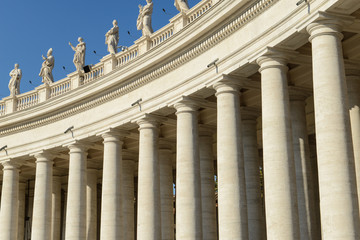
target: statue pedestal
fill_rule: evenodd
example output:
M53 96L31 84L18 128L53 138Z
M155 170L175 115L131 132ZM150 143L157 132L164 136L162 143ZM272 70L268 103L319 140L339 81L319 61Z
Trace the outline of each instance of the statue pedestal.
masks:
M9 114L15 112L17 109L17 104L18 100L16 96L10 96L8 97L3 98L4 102L5 100L5 114Z
M138 45L139 53L139 55L142 55L143 54L150 49L151 44L151 40L149 36L142 36L142 37L135 41L134 43L137 45Z
M39 101L39 103L43 102L50 98L51 89L49 85L50 84L45 83L41 85L35 88L35 89L38 93Z
M117 59L115 54L111 54L104 56L100 61L104 63L104 75L110 72L116 68L117 63Z
M173 23L174 25L174 33L178 32L182 29L187 25L187 21L188 17L186 13L185 12L181 12L175 16L174 17L170 19L170 23Z
M82 85L82 82L84 78L84 74L82 73L80 73L76 71L75 72L68 74L67 77L71 79L71 89L75 89Z

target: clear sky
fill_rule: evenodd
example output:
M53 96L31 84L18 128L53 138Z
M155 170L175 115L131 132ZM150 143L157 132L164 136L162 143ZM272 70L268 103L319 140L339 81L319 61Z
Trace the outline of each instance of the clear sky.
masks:
M62 80L69 73L75 71L75 67L72 61L74 52L68 44L70 40L75 47L79 36L84 39L87 47L85 61L86 65L98 63L101 58L108 54L104 35L112 26L112 20L117 19L119 27L119 45L131 46L135 40L141 37L141 31L136 30L136 22L138 14L138 4L145 5L145 0L61 0L0 0L0 99L10 95L8 84L10 79L9 72L14 68L14 64L18 62L23 75L20 86L20 93L29 91L42 84L41 79L38 75L43 61L41 55L45 56L49 48L53 48L53 55L55 59L55 66L53 71L54 81ZM154 8L152 21L154 32L169 23L169 19L175 16L178 12L174 5L174 0L153 0ZM187 0L191 8L201 0Z

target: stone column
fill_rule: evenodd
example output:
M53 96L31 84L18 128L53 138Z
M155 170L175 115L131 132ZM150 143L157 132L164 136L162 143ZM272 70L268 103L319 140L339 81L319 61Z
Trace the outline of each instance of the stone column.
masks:
M63 204L64 208L63 213L62 230L61 229L62 233L62 238L60 239L65 240L66 226L66 215L67 209L66 211L67 207L67 184L66 187L63 188L64 192L63 199Z
M360 193L360 66L356 65L349 65L349 63L346 67L346 77L348 90L349 108L351 127L352 138L354 153L355 169L356 173L357 191L358 196L359 200L359 206L360 204L360 197L359 199Z
M213 146L213 135L214 131L209 128L204 126L200 126L199 131L199 145L200 165L201 187L202 219L202 223L203 239L210 240L217 240L217 226L216 217L215 194L215 180Z
M270 240L285 239L299 239L299 226L296 191L296 185L292 139L290 116L288 88L287 83L287 66L286 55L275 50L271 50L268 54L259 58L256 62L260 65L261 81L262 115L263 149L264 182L267 237Z
M51 221L52 199L52 193L53 157L50 153L43 151L34 155L36 159L36 173L34 195L33 215L32 222L32 229L31 233L32 239L45 240L49 240L51 237Z
M53 176L52 196L52 203L51 232L51 240L60 240L61 222L61 177L57 176Z
M148 240L156 240L161 239L161 223L160 200L160 184L159 173L158 150L158 131L159 124L156 119L147 116L137 121L140 133L139 140L139 159L138 182L138 189L137 234L137 239Z
M87 147L79 142L77 142L67 146L70 150L68 186L67 191L68 191L67 196L66 222L65 237L66 240L86 240L86 212L87 206L86 201L87 171Z
M123 171L122 173L123 185L122 191L123 195L123 208L122 213L123 211L124 236L123 240L134 240L135 235L134 216L135 212L134 207L134 199L135 195L134 186L134 181L135 163L133 157L124 155L124 158L122 163Z
M291 119L293 143L294 157L296 176L298 209L300 233L300 239L317 239L319 234L317 234L319 227L317 224L315 218L315 213L314 190L312 176L312 171L310 159L310 151L307 130L305 106L305 100L308 95L293 89L290 89L290 103Z
M19 187L19 171L20 165L12 160L8 160L0 162L3 166L3 170L2 193L1 200L0 223L0 239L17 239L18 235L18 215Z
M265 227L264 218L261 199L260 178L260 165L258 149L257 134L257 118L260 114L257 110L249 108L244 108L241 110L242 122L241 120L242 125L241 130L242 128L243 149L244 153L244 163L246 186L247 207L248 211L248 223L249 239L253 239L260 240L265 239Z
M248 227L246 195L243 152L242 148L241 125L240 102L240 96L239 87L236 80L229 79L225 76L223 80L213 85L216 91L217 103L217 154L218 200L219 240L234 239L248 239Z
M101 182L97 184L97 228L96 239L100 239L100 235L101 219L101 209L102 201L101 197L102 193L102 187ZM101 170L101 174L102 176L102 172Z
M172 150L171 145L167 144L163 139L159 147L159 154L160 176L160 184L161 218L162 240L174 240L174 219L173 206L174 208L173 201L173 183L172 160Z
M87 240L96 240L97 238L97 180L98 170L94 169L87 169L87 203L86 220L87 218L86 230Z
M325 19L311 24L307 27L307 31L311 34L309 40L312 44L313 85L318 163L318 170L320 194L320 206L321 212L322 234L323 239L360 239L359 212L354 165L354 156L352 144L345 74L341 41L342 37L341 30L341 22L346 19L333 18L329 17L325 13L321 13Z
M26 182L20 182L19 185L19 207L18 231L18 240L24 240L25 226L25 202L26 186L27 186Z
M103 170L101 212L101 231L100 235L102 240L115 240L122 239L123 230L122 219L122 198L121 194L122 176L122 148L123 142L122 140L124 135L122 132L115 130L111 130L101 135L103 136L104 142L104 153Z
M202 219L201 196L201 190L200 163L198 139L198 108L195 103L189 100L183 100L180 102L175 104L177 119L177 133L176 166L176 239L189 240L202 239Z

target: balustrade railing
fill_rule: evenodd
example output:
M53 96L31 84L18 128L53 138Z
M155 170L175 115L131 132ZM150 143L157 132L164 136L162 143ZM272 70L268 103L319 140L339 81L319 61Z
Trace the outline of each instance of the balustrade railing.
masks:
M118 67L123 65L127 63L137 57L139 53L137 45L134 45L121 52L121 54L118 54L117 58L117 62L116 66Z
M0 116L5 114L5 102L0 102Z
M37 104L39 101L39 95L37 91L35 90L32 91L27 93L23 95L19 95L17 98L17 110L21 110L32 106Z
M98 63L92 67L90 72L84 74L84 78L82 84L83 85L92 81L104 75L104 67L103 63Z
M212 0L205 0L207 1L202 1L198 4L192 8L187 12L188 18L187 23L188 21L188 25L189 24L202 15L211 8L212 4Z
M115 61L110 69L108 67L105 73L105 64L110 63L106 61L114 61L114 58L108 58L92 67L90 72L84 74L83 77L79 77L77 73L73 73L68 77L50 85L49 93L39 95L40 88L24 94L18 95L13 110L6 109L7 104L6 100L0 101L0 115L4 115L13 111L21 110L33 106L50 98L61 95L71 90L76 88L80 85L84 85L102 76L115 68L119 67L132 61L140 55L153 48L170 38L183 27L190 24L209 10L210 10L213 5L213 0L203 0L188 11L174 17L175 20L171 22L162 28L155 32L148 38L139 39L135 44L127 48L123 51L115 55ZM275 0L256 0L253 4L248 7L238 19L242 23L254 15L273 2ZM185 20L179 29L179 26L176 22L178 19L181 21ZM144 51L144 41L148 41L148 42ZM177 26L175 31L175 25ZM77 82L76 79L80 79Z
M151 39L151 43L150 48L152 48L158 45L164 41L172 36L174 31L174 27L173 24L168 24L168 25L162 28L153 34L152 33Z
M69 79L64 79L66 80L59 81L55 83L55 84L51 86L50 93L50 97L54 97L62 94L71 90L71 80Z

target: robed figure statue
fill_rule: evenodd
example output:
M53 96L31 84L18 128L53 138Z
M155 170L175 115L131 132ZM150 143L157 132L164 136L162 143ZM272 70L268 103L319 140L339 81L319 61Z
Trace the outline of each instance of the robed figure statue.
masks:
M153 31L151 21L151 17L153 10L153 5L152 0L146 0L147 4L144 6L139 5L139 13L137 21L137 28L138 30L142 30L142 35L144 36L148 36L153 33Z
M180 12L184 12L188 10L189 10L188 1L186 0L175 0L174 4L178 11Z
M44 61L42 64L42 66L39 75L40 76L42 77L42 82L46 84L49 84L53 82L54 81L53 79L52 70L54 67L54 65L55 61L53 56L52 55L52 48L50 48L47 53L47 57L44 57L42 54L42 57Z
M9 73L10 79L8 87L9 87L10 92L10 96L14 96L20 93L20 81L22 77L22 72L20 68L19 70L19 64L16 63L13 70Z
M114 54L117 53L117 47L119 40L119 28L116 20L113 20L113 26L105 35L106 39L105 40L105 45L106 43L108 47L107 49L110 54Z
M79 37L78 40L79 43L78 43L76 47L74 47L69 41L69 44L75 53L74 54L73 62L78 72L82 72L83 68L85 64L85 57L86 45L84 41L83 43L83 38Z

